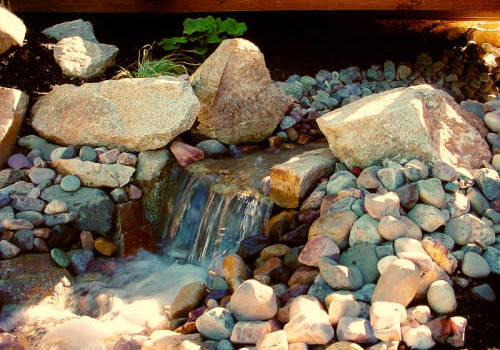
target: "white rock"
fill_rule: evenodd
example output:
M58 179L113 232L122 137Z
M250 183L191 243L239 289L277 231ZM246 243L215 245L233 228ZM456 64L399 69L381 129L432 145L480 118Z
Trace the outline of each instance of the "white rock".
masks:
M372 344L378 341L377 340L374 335L371 327L369 321L363 318L351 317L342 317L339 322L337 326L337 336L339 340L344 341L351 341L356 343L367 344Z
M231 342L237 344L255 344L265 335L279 330L279 324L274 320L267 321L241 321L236 323L233 329L230 339Z
M432 283L429 288L427 292L427 299L430 306L434 311L440 314L445 314L450 313L456 310L457 304L454 291L452 286L447 282L443 280L439 280Z
M389 302L374 302L370 309L370 324L372 327L374 335L380 340L389 342L392 341L401 341L401 329L400 327L401 323L406 323L406 310L401 304Z
M418 306L410 308L406 310L408 322L415 321L419 322L420 324L424 324L430 321L431 317L431 312L430 308L426 305L418 305Z
M0 6L0 55L7 51L11 46L16 45L22 45L23 43L26 32L26 27L21 19L6 9Z
M327 297L329 303L328 307L330 323L333 325L336 325L342 317L346 316L355 317L359 316L361 310L361 306L359 302L355 300L354 296L351 294L347 294L333 293Z
M256 346L258 350L288 350L289 348L286 333L282 330L266 334L258 340Z
M240 285L235 291L231 297L231 309L236 319L241 321L244 320L265 320L273 318L277 312L277 302L276 297L272 288L261 283L255 280L247 280Z
M403 326L402 329L402 333L404 342L412 349L424 350L432 348L436 344L432 338L432 334L430 329L426 325L422 325L417 327Z
M379 260L377 264L377 268L380 274L382 275L393 261L400 259L397 256L393 255L388 255L390 256L386 256Z

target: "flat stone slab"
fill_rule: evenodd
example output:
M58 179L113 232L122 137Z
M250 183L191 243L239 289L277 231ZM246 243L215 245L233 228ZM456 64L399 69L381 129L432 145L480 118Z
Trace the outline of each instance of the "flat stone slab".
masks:
M299 201L305 197L322 177L328 177L334 170L336 160L332 155L329 149L325 148L311 151L292 157L284 163L272 167L270 171L270 198L278 205L287 208L295 208L299 205Z

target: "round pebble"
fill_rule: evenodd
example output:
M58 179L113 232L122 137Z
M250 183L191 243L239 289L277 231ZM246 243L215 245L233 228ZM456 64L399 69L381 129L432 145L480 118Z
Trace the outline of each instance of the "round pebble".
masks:
M51 253L51 256L53 259L59 266L64 267L68 267L70 263L69 257L68 256L65 252L58 248L53 248L50 253Z
M82 161L86 161L95 162L97 159L97 153L92 147L88 146L82 146L80 150L79 156Z
M440 314L446 314L455 311L457 304L454 291L452 286L447 282L443 280L439 280L432 283L429 288L427 294L427 299L430 307L436 312Z
M62 180L60 185L63 190L67 192L73 192L78 190L81 186L81 182L79 178L77 176L73 175L66 175Z
M467 252L464 257L462 264L462 272L467 276L473 278L480 278L487 277L490 273L490 267L487 261L480 255L474 252Z
M15 169L28 169L32 167L33 165L31 161L25 156L22 154L18 153L9 157L8 162L9 167Z

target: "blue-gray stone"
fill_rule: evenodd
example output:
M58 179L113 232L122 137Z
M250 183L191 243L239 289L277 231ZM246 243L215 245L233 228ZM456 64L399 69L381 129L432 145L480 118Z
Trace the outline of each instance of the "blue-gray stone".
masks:
M296 124L297 121L293 118L289 116L286 116L281 120L280 125L280 129L283 130L289 129L291 127Z
M456 192L460 190L460 188L458 184L451 182L447 183L445 183L444 188L446 191L451 192Z
M78 190L81 186L81 182L79 178L77 176L73 175L66 175L62 180L60 185L62 190L63 190L67 192L73 192Z
M365 213L364 199L356 199L351 206L351 210L359 217L363 216L366 212Z
M347 85L346 88L350 91L350 95L361 96L362 94L361 88L359 83L355 83L353 84Z
M83 249L79 249L70 252L69 258L74 272L78 275L82 275L86 272L88 265L93 259L93 255L92 251Z
M322 275L318 275L308 291L308 295L314 296L315 297L323 303L325 302L326 297L334 292L335 292L335 290L327 284L327 282L320 276Z
M234 348L231 342L227 339L222 339L224 340L219 341L217 345L217 350L234 350Z
M204 336L210 339L218 340L227 339L231 336L232 331L234 327L234 320L232 316L230 311L224 308L220 307L216 307L211 309L204 312L201 316L197 318L196 323L196 327L199 332Z
M300 79L300 81L304 89L304 90L308 90L317 85L317 80L310 76L302 76Z
M387 256L394 255L394 248L392 240L387 242L384 242L380 245L376 246L376 248L375 248L378 259L382 259L382 258Z
M326 70L319 70L315 77L318 82L321 82L331 80L332 76L331 72L330 72Z
M31 251L33 248L33 244L34 240L33 231L27 229L24 229L17 231L14 235L11 242L21 249L21 251L26 252Z
M121 188L115 188L110 194L113 200L117 203L121 203L127 201L128 197L128 196L125 190Z
M489 285L490 284L482 284L472 288L472 296L477 299L490 302L495 302L496 298L496 296L493 290Z
M28 176L33 183L35 184L39 184L52 181L56 176L56 174L54 170L47 168L33 168L28 172Z
M338 201L337 201L331 205L328 209L328 213L332 214L335 213L345 211L352 211L352 207L356 201L356 198L352 197L345 197Z
M292 75L285 81L288 82L295 82L300 80L300 76L295 74L293 75Z
M6 240L0 240L0 260L13 258L18 255L21 250L20 249L20 248Z
M298 81L294 81L296 82L280 82L277 84L278 86L286 95L294 97L296 100L300 100L301 97L303 93L303 85Z
M390 81L395 80L396 76L396 70L394 62L388 60L384 62L384 78L386 81Z
M196 149L197 148L201 149L204 153L206 157L217 156L223 155L228 153L228 149L220 142L218 140L212 139L210 140L206 140L201 142L196 145Z
M353 266L358 268L363 276L363 281L366 283L374 282L379 276L377 265L378 259L376 253L376 245L364 242L359 243L355 244L342 253L340 260L341 265L349 266Z
M45 215L44 218L44 224L47 226L52 227L57 225L66 224L72 222L76 219L76 214L72 212L67 212L69 213L61 213L49 215Z
M114 206L112 201L106 193L100 189L83 187L76 191L72 192L67 192L61 189L60 185L56 185L47 188L41 193L41 198L48 202L57 199L62 201L67 204L68 211L76 213L77 217L75 221L76 227L80 231L85 230L97 232L101 234L106 234L111 229L114 210Z
M483 255L483 256L490 266L492 272L496 274L500 274L500 250L494 247L489 247L486 251Z
M42 200L36 198L32 198L23 196L14 196L12 200L12 207L17 210L20 211L31 211L42 212L46 205L46 203Z
M405 178L401 167L389 166L391 167L386 167L381 169L377 171L377 176L380 181L388 190L393 191L404 185L405 181Z
M243 151L235 145L230 145L229 147L229 151L232 157L235 158L242 158L244 155Z
M353 294L356 300L365 302L370 303L371 303L372 296L376 286L375 284L365 284L358 290L353 292Z
M338 171L331 176L328 182L327 189L327 194L338 194L341 190L351 188L356 188L356 178L353 174L348 171Z
M477 171L475 175L474 179L484 195L484 196L490 200L495 200L500 198L500 178L497 171L492 169L484 168Z
M484 213L484 215L488 218L495 224L496 224L500 223L500 213L492 209L487 209Z
M469 187L466 192L466 195L470 202L470 206L472 210L479 214L483 214L488 208L489 210L489 203L487 199L482 195L480 191L473 187Z
M283 140L283 141L287 141L288 139L288 134L284 131L280 131L275 134Z
M72 146L68 146L70 147L59 147L53 150L50 155L50 159L51 161L55 161L61 159L69 159L74 158L76 154L76 149Z
M34 211L24 211L17 213L15 216L16 219L20 219L25 220L31 222L34 226L38 226L42 224L44 220L43 216L41 213Z
M470 100L466 100L468 101L462 101L459 105L467 111L474 114L483 120L485 115L483 105L480 103L476 101Z
M4 207L8 205L9 205L10 201L10 197L6 195L2 194L0 194L0 208Z
M49 143L44 139L38 136L34 135L27 135L27 136L20 138L18 142L19 146L25 147L31 150L36 150L40 151L40 156L41 154L42 159L47 161L50 160L51 155L54 150L60 147L56 145Z
M82 146L79 153L79 158L83 161L85 161L96 162L98 157L97 153L92 147L88 146Z
M359 96L351 95L342 100L342 106L344 106L355 101L359 100L360 98Z

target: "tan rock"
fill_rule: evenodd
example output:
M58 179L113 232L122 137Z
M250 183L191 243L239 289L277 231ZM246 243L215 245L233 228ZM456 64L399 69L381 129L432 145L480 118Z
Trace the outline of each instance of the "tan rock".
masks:
M273 84L262 53L253 43L243 39L229 39L223 41L216 50L197 70L190 78L195 92L201 104L200 112L197 118L197 124L195 132L208 138L214 138L226 144L237 144L243 142L258 142L267 138L274 130L286 112L293 99L283 93L278 87Z
M343 212L332 213L328 213L320 217L314 221L309 230L309 239L316 236L325 235L330 236L340 249L346 248L348 244L349 234L353 225L358 219L357 215L351 211L341 211Z
M181 344L182 343L187 340L196 344L202 344L201 334L191 334L187 335L181 334L168 330L156 330L150 335L141 348L143 350L178 350Z
M276 296L273 289L255 280L250 279L244 282L236 289L231 297L231 309L235 318L241 321L246 321L267 320L273 318L276 314L278 309Z
M350 294L332 293L327 298L326 302L328 305L329 317L331 325L336 325L342 317L346 316L355 317L359 317L361 310L361 306L359 302L355 300L354 295Z
M327 148L315 150L306 152L301 155L293 157L286 162L272 167L270 171L270 197L277 205L287 208L297 208L301 199L305 198L307 194L311 191L320 178L329 176L334 171L335 159Z
M373 331L368 320L363 318L354 317L350 317L346 316L341 318L337 326L337 338L342 341L351 341L356 343L367 344L372 344L378 341L373 334Z
M115 58L119 51L118 47L112 45L96 43L86 40L78 36L61 39L54 47L54 56L55 60L60 66L63 73L68 76L89 79L100 75L104 73L106 69L113 65Z
M0 168L2 168L13 150L16 143L17 137L28 106L29 97L24 93L16 89L4 88L0 87ZM0 32L3 24L2 11L7 11L0 7ZM0 34L0 54L2 53L1 49L2 35Z
M431 237L427 237L422 240L421 244L423 248L436 264L440 265L451 276L456 269L458 263L456 258L449 252L447 246L439 240L435 239Z
M401 304L389 302L374 302L370 309L370 321L375 337L383 341L391 342L392 341L401 341L401 331L400 324L406 322L406 311Z
M372 296L372 302L382 301L395 302L400 304L406 307L413 299L419 286L420 278L418 270L411 261L404 259L399 259L390 264L381 276L378 281Z
M23 43L26 32L26 27L21 19L0 5L0 55L7 51L11 46L18 45L22 45Z
M325 350L361 350L364 349L360 346L358 344L347 341L339 341L328 346Z
M423 298L426 296L429 286L434 282L438 280L445 280L451 284L452 282L450 278L444 269L435 263L433 267L434 268L429 271L422 274L420 280L418 288L416 295L416 298Z
M163 147L181 133L192 127L199 109L199 103L188 81L184 79L163 76L156 78L151 78L110 80L97 83L89 83L81 86L63 85L54 88L51 92L39 99L32 110L33 126L41 136L62 145L79 145L102 146L137 151L156 149Z
M97 251L102 254L106 256L112 256L117 250L117 246L113 243L101 237L98 237L94 242L94 246Z
M406 88L399 88L366 97L324 115L317 120L319 127L328 140L332 153L350 168L357 166L364 168L380 162L385 158L404 156L416 158L429 162L434 162L441 159L447 163L468 168L480 168L483 161L489 162L491 155L488 145L479 132L484 132L484 125L478 118L466 112L445 92L427 85L419 85ZM483 130L478 131L476 126Z
M225 257L223 261L222 268L223 275L233 291L246 279L250 277L250 273L243 260L239 255L235 254L230 254Z
M126 166L119 164L103 164L86 161L82 161L77 158L71 159L60 159L52 162L53 167L60 173L75 175L79 177L83 185L90 187L109 187L111 188L122 187L129 183L135 171L135 168Z
M388 192L384 194L368 194L365 198L365 208L367 212L372 218L380 220L385 216L392 216L399 219L400 215L399 211L400 209L400 203L398 194L395 192Z

